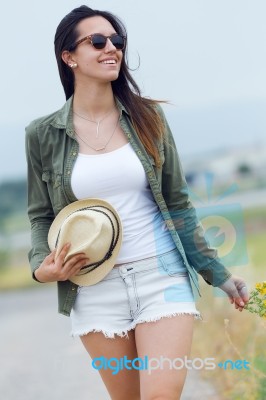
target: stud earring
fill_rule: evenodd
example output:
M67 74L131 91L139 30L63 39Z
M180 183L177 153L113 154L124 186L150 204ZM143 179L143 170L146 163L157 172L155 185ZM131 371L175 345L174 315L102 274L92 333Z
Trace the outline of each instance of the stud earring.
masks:
M77 63L71 63L73 64L69 64L69 67L73 69L77 68Z

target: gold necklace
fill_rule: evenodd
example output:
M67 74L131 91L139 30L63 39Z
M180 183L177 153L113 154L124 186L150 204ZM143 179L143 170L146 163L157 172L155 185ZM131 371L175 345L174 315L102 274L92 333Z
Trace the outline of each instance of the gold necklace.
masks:
M117 128L120 117L120 114L115 125L115 127L110 137L104 146L98 147L96 148L87 143L77 132L75 132L76 134L82 142L92 149L96 151L98 151L105 150L107 146L111 140L114 135L115 132Z
M97 124L96 131L96 138L100 137L99 136L99 127L101 122L110 115L111 115L111 114L116 108L116 106L113 110L112 108L111 111L107 113L104 117L97 121L91 120L88 118L81 115L74 111L73 112L74 114L78 116L78 117L93 123Z

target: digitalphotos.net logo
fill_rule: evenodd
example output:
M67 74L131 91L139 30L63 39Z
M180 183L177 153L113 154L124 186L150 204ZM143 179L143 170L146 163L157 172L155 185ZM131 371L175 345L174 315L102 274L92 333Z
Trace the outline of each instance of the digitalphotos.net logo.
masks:
M97 370L105 369L111 369L114 376L124 369L131 370L133 369L138 370L147 370L149 375L155 370L160 369L181 370L185 368L188 370L203 370L201 369L212 370L218 368L226 370L250 370L249 362L245 360L228 360L216 363L215 358L208 357L203 359L199 358L189 359L188 357L171 359L167 357L160 356L160 358L150 358L146 355L143 359L139 357L132 360L127 358L127 356L122 357L119 359L115 357L107 358L103 356L97 357L92 360L92 367Z

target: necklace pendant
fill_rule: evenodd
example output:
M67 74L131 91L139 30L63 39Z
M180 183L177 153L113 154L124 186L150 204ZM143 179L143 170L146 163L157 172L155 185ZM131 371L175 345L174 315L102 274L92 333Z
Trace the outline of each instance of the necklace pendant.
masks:
M100 137L99 136L99 130L100 120L99 122L98 120L97 125L96 138Z
M107 142L103 145L98 147L94 147L92 146L86 141L76 132L75 133L83 143L87 145L90 148L96 151L100 151L105 150L115 133L117 127L120 119L120 115L117 120L116 124L112 133ZM97 124L97 133L95 134L99 134L99 130L98 123Z

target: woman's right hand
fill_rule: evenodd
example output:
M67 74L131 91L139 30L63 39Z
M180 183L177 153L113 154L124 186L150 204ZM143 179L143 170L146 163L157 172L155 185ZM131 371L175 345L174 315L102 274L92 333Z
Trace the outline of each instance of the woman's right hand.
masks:
M65 263L64 260L70 247L70 243L68 243L63 246L61 251L55 260L56 249L51 252L44 260L41 264L34 272L36 279L41 282L47 282L64 281L75 275L79 272L82 267L88 264L89 260L84 253L79 253L72 256Z

